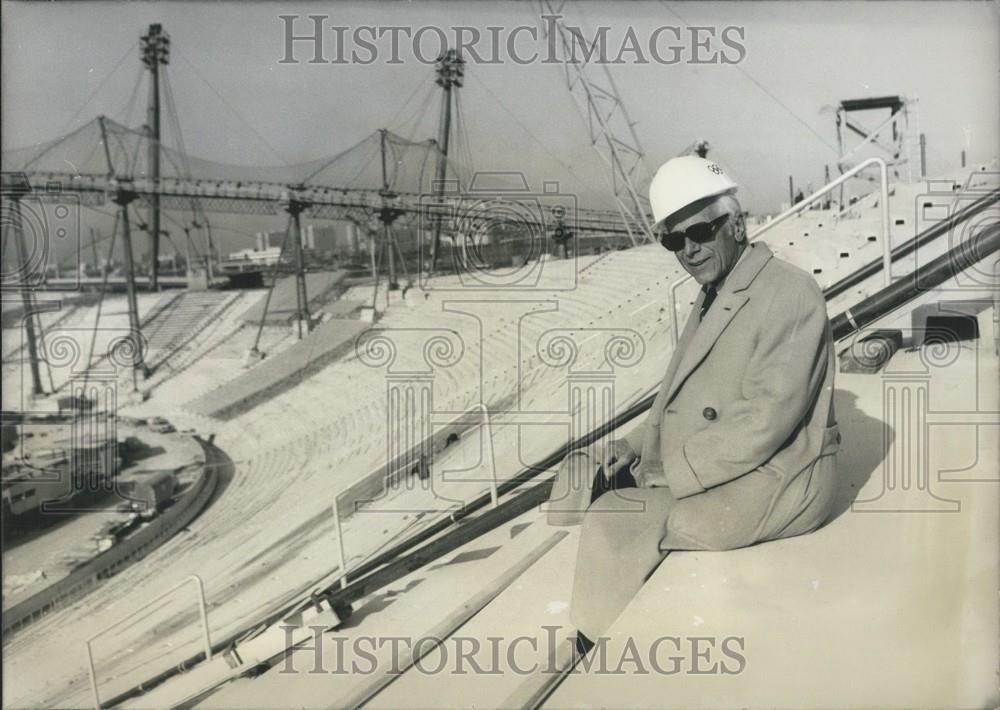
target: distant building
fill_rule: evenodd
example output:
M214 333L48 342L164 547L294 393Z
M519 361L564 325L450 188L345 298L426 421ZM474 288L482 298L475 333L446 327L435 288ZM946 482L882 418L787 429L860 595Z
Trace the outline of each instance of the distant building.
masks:
M110 436L89 436L90 432L102 434L104 415L78 415L59 425L49 421L39 426L23 423L12 446L7 441L2 461L3 479L0 494L4 516L18 515L39 509L46 502L67 502L79 493L111 490L121 463L117 453L117 442ZM24 432L25 426L33 431Z
M359 228L352 222L338 222L333 224L321 225L308 225L304 231L304 244L307 248L340 256L353 256L367 250L367 240L362 238Z
M367 251L367 240L362 238L360 230L356 224L349 222L346 225L346 237L350 255L354 255L362 251Z
M243 252L256 251L260 252L272 248L280 248L284 239L284 231L273 231L271 232L257 232L255 236L256 240L254 250L242 250Z
M368 251L368 240L357 225L347 221L319 224L308 224L302 226L302 247L307 253L312 252L319 256L324 254L341 257L355 256ZM278 253L285 238L285 231L262 231L255 234L255 248L232 253L229 259L261 259L260 254ZM397 233L397 241L406 241L405 235ZM287 245L290 251L292 245Z
M324 226L320 226L309 224L304 231L304 245L306 248L334 253L339 253L346 250L346 241L341 234L339 235L337 227L332 225Z
M229 261L246 262L257 265L270 266L278 263L281 255L281 250L280 246L257 249L246 249L230 253L228 256Z

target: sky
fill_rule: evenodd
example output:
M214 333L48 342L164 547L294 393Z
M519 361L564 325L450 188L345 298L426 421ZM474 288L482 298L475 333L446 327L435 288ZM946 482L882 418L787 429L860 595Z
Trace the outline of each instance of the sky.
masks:
M756 212L776 211L788 197L788 175L799 185L822 185L824 166L836 164L837 148L833 107L842 99L899 94L915 100L914 124L926 135L929 173L957 170L963 148L970 163L990 161L1000 153L1000 6L995 2L900 2L565 3L564 21L589 33L607 25L608 46L616 53L630 29L643 45L660 26L680 27L683 58L678 64L638 63L634 52L608 68L629 113L650 171L700 138L709 140L713 156L737 178L744 206ZM293 26L300 35L312 29L307 14L324 15L324 59L335 59L333 25L355 29L364 25L443 29L451 37L455 26L498 27L505 39L516 26L542 26L537 2L452 2L337 3L123 2L32 3L2 2L2 143L5 150L51 140L102 114L140 124L146 89L139 62L138 39L150 22L162 22L172 39L168 76L188 153L214 161L248 165L294 164L336 154L383 126L419 141L436 135L440 101L432 65L418 60L404 36L395 64L384 37L372 63L308 63L310 47L295 45L298 63L285 63L285 15L300 16ZM608 207L607 168L589 144L587 123L566 86L561 65L511 61L501 40L501 64L469 62L459 94L461 143L476 170L521 171L534 190L549 180L593 206ZM709 51L724 50L736 63L692 64L689 27L714 27ZM725 27L738 27L742 57L719 40ZM522 33L514 49L527 55L546 46ZM425 29L425 51L431 55L437 37ZM874 116L857 119L873 128L881 119ZM672 34L661 35L662 42L678 44Z

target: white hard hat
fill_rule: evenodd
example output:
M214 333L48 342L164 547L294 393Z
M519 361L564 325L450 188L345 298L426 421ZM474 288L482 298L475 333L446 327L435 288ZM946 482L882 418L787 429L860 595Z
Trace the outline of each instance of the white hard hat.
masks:
M737 185L719 165L710 160L695 156L683 156L671 159L661 166L650 184L649 195L655 223L659 222L692 203L708 197L736 193Z

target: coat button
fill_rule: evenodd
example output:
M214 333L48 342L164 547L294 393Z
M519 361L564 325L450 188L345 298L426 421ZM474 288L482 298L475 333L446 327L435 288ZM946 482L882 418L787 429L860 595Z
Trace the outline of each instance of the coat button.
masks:
M706 420L710 421L714 421L717 417L717 413L715 409L711 407L706 407L703 411L703 416Z

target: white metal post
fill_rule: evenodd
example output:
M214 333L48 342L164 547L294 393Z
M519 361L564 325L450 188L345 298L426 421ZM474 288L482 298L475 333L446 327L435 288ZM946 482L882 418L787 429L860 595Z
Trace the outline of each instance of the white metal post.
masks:
M194 580L197 586L200 615L203 631L203 640L205 651L206 661L212 661L212 651L208 618L207 607L205 598L204 585L202 580L198 575L193 575L190 579Z
M95 669L90 641L84 642L87 659L89 675L95 710L101 710L101 706Z
M332 509L337 538L340 570L340 585L342 589L346 587L347 581L347 566L342 524L339 509L339 493L334 499Z
M888 165L883 159L873 159L878 161L880 180L881 223L882 229L883 264L883 286L889 286L892 282L891 268L892 264L891 251L892 253L889 206Z
M487 465L489 469L491 502L493 508L498 507L498 486L496 474L496 468L491 417L488 409L485 403L480 403L477 408L480 409L482 416L482 422L481 427L484 429L487 441Z
M95 707L100 710L100 699L97 680L92 651L92 642L129 619L150 607L188 583L195 582L200 616L203 628L203 639L206 661L212 661L212 650L203 582L198 575L191 575L165 591L142 606L126 615L84 641L90 681Z

